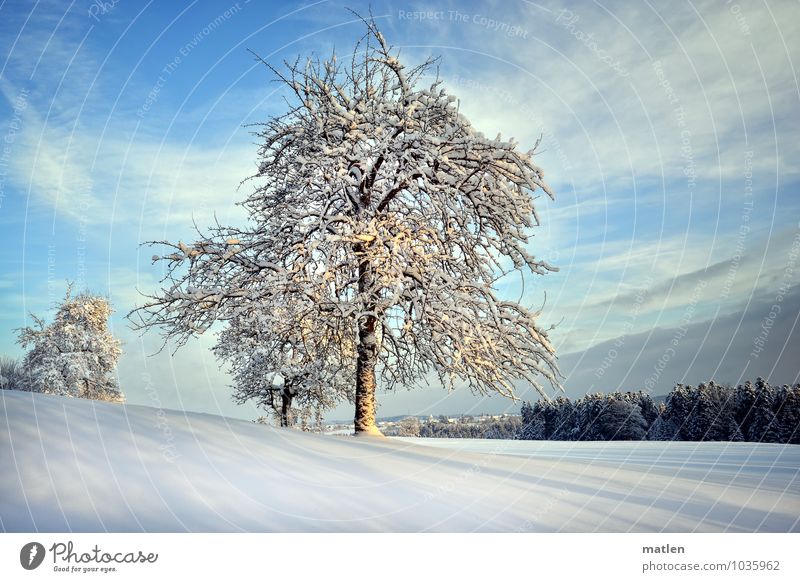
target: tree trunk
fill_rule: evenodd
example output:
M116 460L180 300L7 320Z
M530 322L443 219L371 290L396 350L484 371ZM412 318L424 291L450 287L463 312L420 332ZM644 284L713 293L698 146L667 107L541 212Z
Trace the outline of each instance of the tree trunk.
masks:
M376 381L375 371L378 353L376 334L376 316L369 312L374 312L374 306L369 299L373 285L373 276L372 267L368 260L362 260L359 265L359 281L358 286L359 294L366 299L365 303L368 313L360 318L358 325L358 336L355 405L354 430L356 435L381 435L375 423L375 403ZM364 252L364 245L357 245L356 250L358 254Z
M356 378L355 413L354 425L356 435L365 434L380 434L375 423L375 400L376 380L375 371L377 356L377 347L375 334L376 318L372 314L365 317L359 324L359 337Z
M284 388L281 392L281 402L280 425L282 427L289 427L288 416L289 411L292 402L293 396L288 389Z
M291 386L289 387L284 386L281 392L281 426L289 426L289 410L292 406L292 401L297 393Z

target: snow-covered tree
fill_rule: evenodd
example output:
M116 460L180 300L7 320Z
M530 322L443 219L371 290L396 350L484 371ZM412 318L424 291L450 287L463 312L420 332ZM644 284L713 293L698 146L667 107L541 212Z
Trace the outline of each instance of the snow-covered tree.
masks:
M599 419L600 431L603 440L641 440L647 431L648 427L638 404L618 393L608 395L607 404Z
M576 439L576 429L575 406L568 398L559 396L554 403L557 409L553 424L553 429L549 439L553 440L562 440L567 441Z
M728 434L727 440L731 442L740 442L744 441L744 436L738 424L733 416L730 416L728 420L727 434Z
M773 410L774 390L767 381L759 377L756 381L755 386L756 398L752 405L748 416L749 422L747 431L745 435L750 442L763 442L772 443L779 442L780 436L777 422Z
M400 421L398 429L398 436L413 437L420 437L420 422L417 417L409 416Z
M24 390L24 378L22 374L21 365L19 360L6 356L0 356L0 389L7 389Z
M735 421L734 410L734 392L728 387L716 384L712 379L708 384L702 383L697 388L694 399L694 403L687 428L687 439L694 441L725 441L737 438L738 426Z
M665 420L669 420L676 430L673 440L689 440L689 420L693 410L695 389L691 386L685 386L679 383L675 387L667 396L665 404L666 407L664 415Z
M109 401L122 402L124 398L113 373L121 352L121 342L113 337L108 328L108 319L112 312L109 300L86 292L72 297L70 287L51 324L46 325L43 319L33 316L34 325L18 330L18 341L24 348L30 348L23 360L21 367L25 388L30 391Z
M519 440L544 440L547 438L546 431L546 425L543 408L540 400L532 405L528 402L523 403L521 409L522 425L516 437Z
M297 419L320 414L345 400L353 401L354 354L355 350L350 336L331 326L314 327L315 322L293 304L275 308L268 312L243 313L228 321L228 325L219 335L219 340L213 349L215 355L230 366L234 382L234 400L241 403L251 400L274 413L281 426L292 426Z
M516 399L515 384L527 382L544 394L543 380L559 387L559 376L554 350L536 317L540 314L501 296L497 290L500 279L515 273L543 274L554 269L529 253L530 229L539 223L534 204L534 191L552 195L530 151L521 151L515 141L483 136L460 112L456 98L445 91L439 79L422 83L435 61L407 68L370 19L366 21L367 31L350 58L307 59L272 70L290 93L290 110L262 124L256 134L262 142L253 190L242 203L251 222L240 228L216 225L189 244L160 241L170 250L154 259L167 262L166 284L135 313L139 327L159 326L179 346L190 336L208 330L216 321L228 322L244 314L263 318L262 330L277 318L271 314L290 304L301 306L312 332L345 336L343 352L354 346L355 433L375 433L375 391L379 377L386 388L411 385L433 373L450 389L459 381L478 394L497 393ZM322 362L313 352L318 342L310 342L308 359Z
M603 440L602 428L599 421L608 403L605 395L601 393L594 393L586 395L577 402L576 409L576 440L586 441L597 440Z
M669 418L666 414L666 408L664 407L659 415L650 427L648 431L648 439L655 441L666 441L679 440L679 430L672 419Z
M643 417L649 426L656 420L659 414L658 408L650 395L647 392L641 391L627 393L629 399L640 407L640 411Z
M784 385L776 396L776 404L777 403L775 415L776 421L776 427L780 434L780 442L788 444L800 444L800 383L793 386Z
M736 420L741 432L744 436L746 440L749 440L750 426L754 417L754 410L755 404L758 398L758 394L755 387L749 379L744 384L737 387L735 395L735 400Z

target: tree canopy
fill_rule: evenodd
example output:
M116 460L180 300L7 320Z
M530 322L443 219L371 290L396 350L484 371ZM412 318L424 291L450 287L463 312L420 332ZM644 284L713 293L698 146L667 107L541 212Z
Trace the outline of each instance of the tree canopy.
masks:
M33 315L34 325L18 329L18 341L23 347L30 348L23 360L19 374L19 387L30 391L102 400L123 401L124 397L113 373L121 353L121 342L113 337L108 328L108 319L113 311L107 299L87 293L72 296L70 286L50 325L46 324L43 319Z
M280 69L266 63L289 94L288 112L258 125L255 134L260 142L257 172L245 182L254 186L242 203L250 220L242 227L214 225L191 243L156 241L168 251L153 258L167 264L163 288L132 314L139 328L158 327L179 346L190 336L207 331L216 321L228 324L216 351L249 383L302 368L306 386L329 386L335 398L354 397L356 433L375 433L375 390L379 378L384 388L411 384L432 373L449 389L459 382L478 394L496 392L514 399L518 382L528 383L544 394L542 379L558 387L559 375L553 346L537 321L538 313L499 295L496 283L514 271L542 274L555 269L528 252L530 229L540 223L534 205L534 191L553 196L533 158L535 149L521 151L515 141L487 137L473 127L433 73L434 59L408 69L371 20L365 20L366 32L347 58L297 60ZM249 346L238 350L240 338L250 336Z

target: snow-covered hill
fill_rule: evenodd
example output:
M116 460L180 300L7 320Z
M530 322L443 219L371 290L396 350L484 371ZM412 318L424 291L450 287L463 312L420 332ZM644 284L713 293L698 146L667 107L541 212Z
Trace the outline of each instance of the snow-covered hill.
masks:
M582 531L800 531L800 447L779 445L666 443L433 442L428 446L421 441L312 435L214 416L0 390L0 529L7 531Z

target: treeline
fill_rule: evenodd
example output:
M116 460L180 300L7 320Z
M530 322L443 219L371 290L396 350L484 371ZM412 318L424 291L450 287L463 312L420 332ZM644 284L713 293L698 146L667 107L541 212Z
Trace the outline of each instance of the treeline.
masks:
M419 437L430 438L464 438L487 439L515 439L522 428L522 421L520 416L505 416L498 418L476 418L468 414L457 419L449 419L443 415L437 418L420 419L416 417L408 417L393 425L382 427L383 434L387 436Z
M679 384L667 395L666 400L658 405L644 392L620 392L591 394L574 401L564 397L549 401L526 402L522 407L522 426L515 438L527 440L605 441L618 440L736 441L800 444L800 385L773 387L759 377L755 383L748 381L735 388L710 381L696 387Z
M515 439L522 428L522 419L518 416L508 416L490 419L476 423L472 417L467 416L451 422L444 418L436 419L430 419L424 422L420 423L419 436L431 438L464 438L487 439Z

